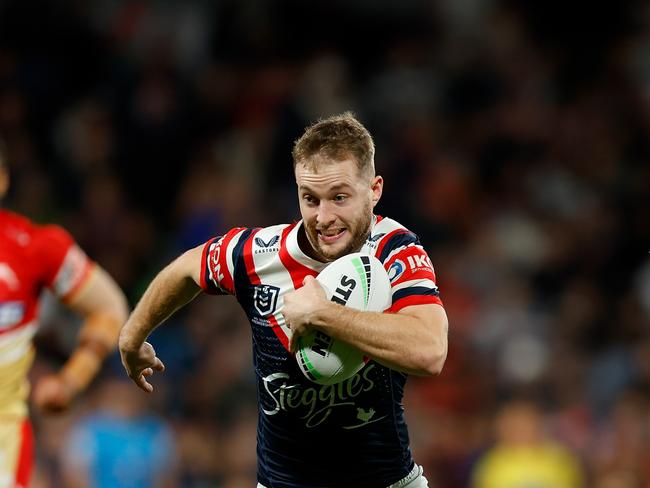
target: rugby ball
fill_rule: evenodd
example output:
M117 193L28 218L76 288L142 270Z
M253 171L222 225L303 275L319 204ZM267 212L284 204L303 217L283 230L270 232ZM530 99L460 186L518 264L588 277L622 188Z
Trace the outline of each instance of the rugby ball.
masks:
M328 299L341 305L364 311L383 312L391 306L391 287L388 275L380 261L373 256L360 253L353 253L334 260L315 278L325 290ZM361 352L347 343L334 339L320 331L313 329L299 339L296 357L300 369L307 378L316 383L326 385L338 383L351 377L359 371L369 359Z

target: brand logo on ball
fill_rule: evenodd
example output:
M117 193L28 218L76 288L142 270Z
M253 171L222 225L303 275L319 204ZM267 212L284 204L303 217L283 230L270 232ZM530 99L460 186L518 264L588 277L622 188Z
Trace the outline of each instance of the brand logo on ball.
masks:
M355 288L357 284L356 280L350 278L346 275L343 275L340 280L340 284L335 290L330 300L345 306L349 299L353 289Z
M352 262L361 280L363 288L364 296L364 306L367 307L370 289L371 281L371 267L370 260L368 256L361 256L352 260Z
M324 357L326 356L330 347L332 343L332 338L326 334L320 331L316 331L315 336L314 342L311 347L312 351Z
M278 287L270 285L257 285L254 290L254 306L256 310L260 315L265 316L272 314L276 308L280 289Z

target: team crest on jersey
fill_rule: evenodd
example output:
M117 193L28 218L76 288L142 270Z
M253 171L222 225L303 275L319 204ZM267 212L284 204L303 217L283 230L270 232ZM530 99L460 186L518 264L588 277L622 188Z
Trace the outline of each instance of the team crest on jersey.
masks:
M278 287L270 285L257 285L254 290L254 306L257 312L262 316L267 316L271 314L275 311L280 290Z

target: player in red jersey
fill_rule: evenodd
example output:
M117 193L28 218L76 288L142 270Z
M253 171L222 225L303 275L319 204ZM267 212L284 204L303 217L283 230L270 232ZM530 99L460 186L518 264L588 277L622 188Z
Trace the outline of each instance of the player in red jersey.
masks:
M308 128L294 146L293 157L302 221L292 224L283 224L259 229L235 228L182 255L155 278L122 330L119 347L126 370L139 387L150 393L153 387L146 378L165 368L146 338L157 325L200 292L234 295L248 316L251 325L258 398L258 488L385 488L426 488L427 480L411 455L402 399L407 374L434 375L441 371L447 355L447 319L439 294L433 267L417 236L394 220L372 213L382 194L383 180L374 170L374 144L367 130L350 113L323 120ZM392 304L387 313L361 312L330 302L314 277L335 259L356 251L375 256L383 263L391 281ZM293 354L298 337L312 327L356 347L372 359L355 376L335 385L320 385L310 382L299 370Z
M44 412L59 412L65 410L79 393L84 390L97 373L105 356L115 349L120 328L129 313L125 296L110 276L98 265L89 259L64 229L54 225L39 226L21 216L0 208L0 487L28 487L33 461L33 436L28 417L29 386L27 376L35 354L32 340L38 327L37 320L39 297L44 288L48 289L72 310L85 318L78 337L78 345L59 372L41 378L35 386L33 393L33 403ZM5 151L0 141L0 200L5 194L10 184Z

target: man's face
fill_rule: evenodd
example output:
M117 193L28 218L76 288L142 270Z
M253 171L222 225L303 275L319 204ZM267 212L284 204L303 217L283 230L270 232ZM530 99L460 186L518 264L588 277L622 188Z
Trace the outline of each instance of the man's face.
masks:
M297 163L295 173L298 191L300 209L307 237L317 259L326 262L332 261L342 256L359 250L367 238L371 225L373 209L381 196L383 185L381 176L361 175L354 160L348 159L341 161L329 160L317 154L308 162L316 164Z

